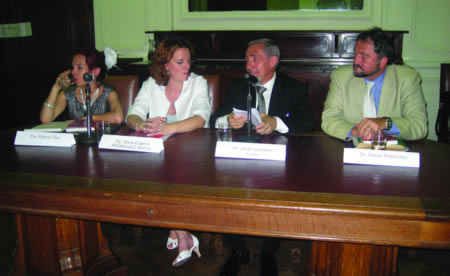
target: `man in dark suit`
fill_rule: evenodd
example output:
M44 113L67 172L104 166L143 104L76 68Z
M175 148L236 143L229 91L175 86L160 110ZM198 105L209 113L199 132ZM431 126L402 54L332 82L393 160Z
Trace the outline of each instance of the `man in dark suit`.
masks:
M246 54L246 69L249 74L258 78L265 91L262 96L256 95L255 89L251 89L252 97L252 107L257 107L261 112L262 123L256 125L256 132L260 134L269 134L275 131L282 133L297 133L313 131L314 125L314 120L308 99L307 85L276 71L279 62L280 52L278 47L271 39L259 39L249 42ZM232 128L237 129L242 128L247 121L247 117L233 113L233 108L247 110L248 83L244 80L230 81L228 92L224 102L211 118L210 125L212 129L219 123L228 121ZM250 254L242 236L236 235L227 235L224 240L231 245L231 253L220 272L220 276L230 276L238 274L241 264L247 264L250 259ZM278 275L275 253L280 244L280 240L273 238L265 238L262 245L260 260L261 266L260 275ZM259 105L263 106L262 112Z
M314 127L314 118L309 104L307 88L306 84L300 82L276 71L279 60L280 52L278 47L271 39L260 39L249 42L246 54L246 69L249 74L256 77L260 80L260 86L266 88L263 94L265 106L263 110L269 111L261 114L263 122L256 127L256 132L260 134L269 134L275 131L282 133L298 133L312 131ZM247 110L248 83L243 79L241 80L230 81L227 95L224 102L212 116L210 122L211 129L213 128L220 122L228 121L234 129L242 128L247 121L247 117L233 113L233 107L242 110ZM258 107L261 102L257 96L254 89L252 89L252 107Z

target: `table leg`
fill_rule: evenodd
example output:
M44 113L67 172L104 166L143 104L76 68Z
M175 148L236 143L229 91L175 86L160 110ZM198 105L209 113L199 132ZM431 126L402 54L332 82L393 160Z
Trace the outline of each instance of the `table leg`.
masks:
M396 275L397 267L398 247L394 246L377 245L357 244L317 241L313 241L311 245L311 259L310 263L311 275L323 276L340 275L350 276L355 275L361 276L368 275L377 275L381 276Z
M55 275L78 276L105 275L106 272L119 271L121 273L113 273L108 275L122 275L126 269L109 250L107 243L102 234L98 222L90 221L23 214L17 214L16 218L17 232L19 244L19 249L16 260L16 273L25 272L31 275Z

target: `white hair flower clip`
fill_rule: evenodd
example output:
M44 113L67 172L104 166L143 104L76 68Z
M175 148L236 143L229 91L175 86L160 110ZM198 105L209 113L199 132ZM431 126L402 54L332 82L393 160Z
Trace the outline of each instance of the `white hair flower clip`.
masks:
M117 52L113 49L109 47L105 47L104 49L105 61L106 66L109 71L113 66L116 66L117 62Z

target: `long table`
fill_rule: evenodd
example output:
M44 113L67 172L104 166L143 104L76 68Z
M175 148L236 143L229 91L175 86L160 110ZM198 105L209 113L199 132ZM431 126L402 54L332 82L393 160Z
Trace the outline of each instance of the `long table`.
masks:
M71 254L78 258L85 274L88 266L100 255L102 250L89 248L86 244L99 243L99 239L90 235L99 232L93 222L99 221L202 231L312 240L310 270L317 275L396 275L398 247L450 248L450 146L427 140L407 143L411 151L420 152L421 168L373 166L343 164L343 151L345 142L323 135L268 135L262 137L262 143L287 144L286 161L250 160L215 158L216 131L208 129L201 129L188 133L173 135L165 143L165 150L161 153L142 153L99 149L95 146L77 145L70 148L13 146L15 131L5 132L1 134L0 210L16 213L18 217L18 229L23 245L22 259L25 267L39 271L58 269L56 275L65 269L61 263L64 257ZM44 245L45 237L58 239L57 245ZM47 256L26 253L41 250L49 246ZM75 229L81 233L76 235L65 229ZM239 139L239 133L233 133L233 140Z

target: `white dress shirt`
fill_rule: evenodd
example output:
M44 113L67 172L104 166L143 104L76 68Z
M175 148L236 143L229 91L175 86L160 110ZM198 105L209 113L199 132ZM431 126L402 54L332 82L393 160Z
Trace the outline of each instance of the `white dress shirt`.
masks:
M207 86L207 81L201 76L191 73L188 79L184 81L182 90L180 95L174 103L176 112L177 119L180 121L196 116L201 116L205 121L204 127L208 127L211 110L211 106ZM132 115L138 116L143 120L156 117L166 117L170 104L170 103L165 95L165 86L158 85L153 78L150 77L144 82L135 99L134 103L129 110L127 116Z

